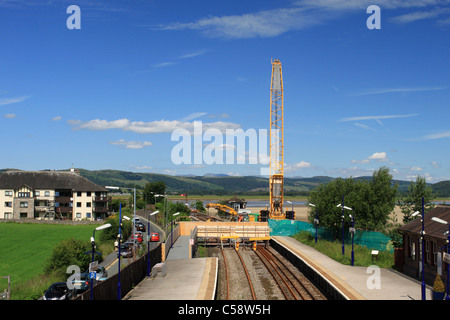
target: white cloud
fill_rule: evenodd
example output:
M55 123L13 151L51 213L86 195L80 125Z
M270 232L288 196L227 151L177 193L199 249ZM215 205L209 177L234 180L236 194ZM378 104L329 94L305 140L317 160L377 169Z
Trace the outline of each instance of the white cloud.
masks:
M357 121L368 120L374 120L378 121L381 119L403 118L418 116L420 114L406 114L404 115L389 115L369 116L365 116L349 117L340 119L339 122Z
M430 134L413 140L433 140L445 138L450 138L450 131L444 131L444 132L434 134Z
M410 168L409 169L409 170L414 171L422 171L424 170L420 167L415 166Z
M189 121L202 116L206 115L208 113L200 112L195 112L197 113L193 113L179 120L183 122L185 121Z
M433 168L440 168L441 167L439 163L435 161L432 161L431 163Z
M10 119L12 119L16 117L16 114L5 114L4 117Z
M170 133L177 129L184 129L190 132L194 130L194 122L186 122L175 120L171 121L167 120L160 120L148 122L140 121L131 121L128 119L124 118L110 121L106 120L96 119L87 121L75 120L69 120L68 123L76 130L84 129L89 130L109 130L114 129L144 134L161 133ZM218 121L219 122L205 123L201 123L201 127L203 131L209 129L216 129L223 132L227 129L235 129L240 128L240 125L234 123Z
M149 170L154 169L151 166L143 165L142 166L136 165L130 165L130 168L137 170Z
M318 23L317 19L311 15L308 15L302 7L295 7L291 8L284 8L269 10L265 10L254 13L250 13L239 15L222 16L220 17L216 16L200 19L193 22L182 23L178 22L167 25L161 25L155 28L159 30L183 30L187 29L194 30L199 30L212 37L239 38L266 37L271 37L276 36L291 30L301 29Z
M124 139L120 139L120 140L112 142L110 142L110 144L115 145L129 149L141 149L152 145L152 143L147 141L139 142L141 141L125 141Z
M200 50L192 52L179 56L178 59L188 59L203 55L208 52L210 51L208 50Z
M53 121L59 121L63 118L60 116L56 116L51 119Z
M358 123L354 123L354 125L360 128L367 130L376 131L376 130L366 125Z
M437 9L426 11L418 11L405 14L391 18L392 21L399 23L404 24L426 19L438 17L439 15L444 14L450 12L450 8L435 8Z
M368 157L367 159L370 160L375 160L381 162L389 161L389 159L387 157L386 152L375 152L375 153Z
M399 88L385 88L369 89L356 93L349 95L353 97L358 96L360 96L373 95L391 93L400 93L413 92L434 91L447 89L447 87L439 86L437 87L421 87Z
M284 171L288 173L291 172L301 169L307 168L311 168L312 167L311 163L304 161L300 161L300 162L292 164L285 163L284 166Z
M318 25L341 16L346 13L352 13L358 10L365 10L370 5L374 4L372 0L300 0L292 3L290 7L273 9L241 14L224 16L211 16L202 18L189 22L177 22L159 25L152 28L154 30L193 30L200 31L206 35L212 37L218 37L239 39L259 37L274 37L289 31L304 29L316 25ZM450 0L379 0L375 3L383 9L412 8L418 8L435 7L449 2Z
M390 160L387 157L387 156L386 152L375 152L370 156L365 159L361 160L351 160L351 163L356 164L369 164L371 160L373 160L379 162L386 162Z
M351 163L356 164L366 164L370 163L370 160L366 159L362 159L364 160L352 160Z
M177 64L174 62L160 62L162 63L153 64L152 67L155 68L161 68L171 66Z
M24 101L30 97L31 96L21 96L23 97L11 98L6 98L0 99L0 105L7 105L15 103L18 103Z

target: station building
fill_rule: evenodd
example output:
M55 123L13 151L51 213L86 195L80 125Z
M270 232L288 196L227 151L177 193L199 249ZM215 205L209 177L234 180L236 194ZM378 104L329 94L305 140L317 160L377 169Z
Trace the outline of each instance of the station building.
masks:
M450 205L439 205L425 214L424 219L425 243L424 247L425 253L424 265L425 275L425 283L432 286L437 273L440 274L445 284L447 277L447 264L443 257L445 252L447 252L447 236L446 232L449 231L449 226L433 221L432 218L435 217L450 222ZM400 227L399 230L403 235L403 250L401 267L402 272L411 277L421 280L422 258L422 244L421 237L422 225L420 216L414 220Z
M73 168L69 171L9 171L5 172L0 175L0 219L63 219L79 221L84 220L93 220L106 218L108 213L108 190L79 175Z

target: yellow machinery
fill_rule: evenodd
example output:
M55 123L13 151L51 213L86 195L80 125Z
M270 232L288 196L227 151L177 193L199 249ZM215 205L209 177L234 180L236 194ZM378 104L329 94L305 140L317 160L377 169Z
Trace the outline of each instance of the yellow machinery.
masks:
M269 217L272 219L285 219L285 214L283 211L283 191L284 169L284 150L283 109L284 105L283 100L283 83L281 62L277 59L272 62L271 90L270 93L270 174L269 178L270 198L270 208Z
M237 216L238 214L234 209L225 205L213 203L208 203L207 205L206 203L206 208L212 207L213 208L218 209L222 211L226 212L234 216Z

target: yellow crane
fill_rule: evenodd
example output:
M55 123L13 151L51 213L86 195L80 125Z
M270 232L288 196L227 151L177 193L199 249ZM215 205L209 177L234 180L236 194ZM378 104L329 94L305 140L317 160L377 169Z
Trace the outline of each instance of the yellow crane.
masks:
M269 177L270 199L270 208L269 217L272 219L285 219L285 214L283 211L283 193L284 171L284 150L283 109L284 105L283 98L283 88L282 69L281 62L277 59L272 61L272 75L271 80L270 103L270 170Z

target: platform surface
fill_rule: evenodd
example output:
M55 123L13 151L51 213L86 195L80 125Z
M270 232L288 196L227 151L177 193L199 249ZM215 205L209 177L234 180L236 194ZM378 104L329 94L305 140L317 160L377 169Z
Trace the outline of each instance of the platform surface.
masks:
M421 300L421 282L407 276L399 272L393 270L382 268L378 268L379 275L378 279L375 279L376 274L373 268L343 265L312 248L299 242L291 237L275 236L271 238L299 256L334 283L343 293L347 295L349 300ZM426 299L431 300L431 288L426 285Z

